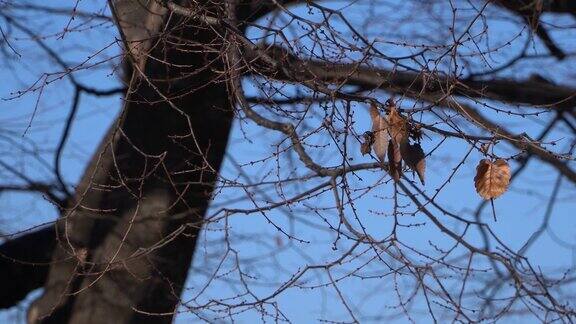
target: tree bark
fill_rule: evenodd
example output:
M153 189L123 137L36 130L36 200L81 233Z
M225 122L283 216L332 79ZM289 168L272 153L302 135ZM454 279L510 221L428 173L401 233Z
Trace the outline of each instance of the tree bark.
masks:
M76 198L57 223L58 244L52 260L66 260L52 264L44 293L29 309L29 322L56 323L118 323L171 322L191 261L202 222L224 154L233 114L225 83L218 81L224 65L220 56L223 41L210 29L188 24L182 19L173 16L167 23L166 34L155 38L156 44L147 63L135 68L133 83L125 97L126 103L117 126L112 128L77 189ZM138 75L137 69L145 66L144 77Z

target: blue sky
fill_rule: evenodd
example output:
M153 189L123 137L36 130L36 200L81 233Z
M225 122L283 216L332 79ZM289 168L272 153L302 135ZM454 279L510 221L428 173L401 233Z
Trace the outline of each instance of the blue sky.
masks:
M209 224L200 242L183 300L193 299L224 257L225 265L218 278L195 302L200 303L213 298L237 297L239 288L234 273L231 253L224 255L223 228L228 227L233 248L238 251L243 271L251 275L251 288L259 297L269 294L304 266L335 260L351 243L342 238L336 251L332 249L336 237L334 233L317 227L327 225L320 216L311 212L313 208L333 206L333 195L329 191L313 199L268 213L266 218L259 214L230 216L227 226L223 221ZM60 68L42 55L24 35L19 34L12 44L22 57L0 62L4 82L0 83L0 133L51 161L48 151L55 147L71 101L71 87L64 81L55 82L45 88L35 109L40 90L12 100L12 92L24 89L47 72L57 72ZM482 217L511 248L519 249L541 223L557 174L550 168L534 159L506 194L494 202L499 222L493 222L490 208L485 208ZM250 166L250 162L271 156L281 137L259 128L249 121L236 119L221 177L246 183L264 179L269 181L277 178L276 169L281 168L279 175L307 174L293 153L285 153L280 160L268 159ZM62 167L67 182L76 182L102 135L118 113L122 102L119 96L98 98L82 96L80 110L66 149ZM117 35L113 25L92 23L90 29L73 21L70 26L78 27L60 39L55 34L62 31L69 21L64 15L57 18L31 14L33 27L47 36L44 41L71 62L79 62L95 52L104 49L92 62L118 56L118 46L109 47ZM550 222L550 229L527 253L532 262L543 269L574 268L575 248L559 244L559 239L574 243L576 219L569 216L574 210L574 186L564 179ZM327 281L325 271L315 271L303 277L299 285L284 292L276 300L283 313L296 323L316 322L321 318L327 320L348 320L347 314L333 288L309 288ZM368 25L362 24L370 6L346 8L345 13L371 39L379 40L376 47L392 56L409 54L413 49L392 44L413 35L409 40L413 44L424 42L430 29L443 25L441 21L422 21L416 24L401 24L401 18L415 8L390 0L388 9L395 5L396 15L383 22L378 16ZM363 225L376 237L386 237L393 222L390 216L393 187L381 170L362 172L347 178L359 196L365 186L378 185L359 199L355 207ZM57 215L53 206L37 195L1 193L0 231L10 233L54 220ZM366 315L366 322L379 322L374 316L390 311L394 304L393 282L389 280L367 281L351 278L337 283L349 303ZM468 218L481 201L474 190L473 180L476 164L483 156L474 151L451 181L440 192L438 199L450 211ZM421 189L432 195L471 147L460 141L447 139L427 160L427 185ZM506 76L527 77L535 73L572 87L576 86L576 76L567 63L553 64L551 60L533 59L514 67ZM421 226L400 229L399 236L403 241L425 251L431 250L430 242L439 247L448 247L452 242L427 223ZM119 76L114 73L116 59L76 74L84 84L104 89L119 86ZM0 139L1 159L39 179L47 178L49 174L41 164L16 152L13 143ZM525 40L527 35L500 12L490 24L488 31L492 45L522 33ZM313 180L279 188L271 186L256 194L260 202L279 201L283 195L290 196L317 185L318 181ZM242 190L226 188L216 198L208 215L213 215L222 206L241 208L253 207ZM552 116L544 113L541 117L506 119L506 124L514 133L526 132L534 138ZM333 140L321 135L310 136L310 142L325 148L313 152L326 165L340 163ZM360 134L371 127L365 105L356 104L352 107L355 131ZM492 66L497 66L515 53L524 43L519 41L490 56ZM322 122L323 110L334 107L317 107L300 131L315 129ZM563 138L567 132L560 127L548 136L546 140L559 140L558 151L565 151L574 138ZM253 310L234 316L241 324L258 322L261 316ZM12 309L0 313L0 317L13 322L22 322L22 310ZM443 139L428 132L422 144L427 153ZM555 34L566 48L576 49L573 35L567 32ZM184 324L199 318L183 307L175 322ZM357 141L349 140L348 145L354 153L354 162L369 162L371 158L360 156ZM86 11L101 11L103 5L96 1L81 1L79 8ZM517 152L502 142L496 146L496 153L507 158ZM335 270L334 276L344 275L361 262L361 258ZM288 232L308 243L290 240L271 225L269 219ZM320 213L330 224L337 225L336 214L332 209ZM419 223L425 220L420 214L400 220L406 223ZM568 17L559 17L553 24L575 25ZM536 40L529 53L536 54L545 51ZM487 110L485 115L496 121L504 120L502 116ZM471 242L480 243L479 233L472 233L467 237ZM308 8L302 7L293 9L298 14L309 15ZM414 317L425 322L429 319L415 309ZM369 265L366 272L380 273L383 269ZM384 93L373 93L383 103L389 96ZM401 100L402 109L414 106L409 100ZM485 63L471 60L475 69L482 69ZM447 31L441 30L431 39L440 40ZM319 19L318 13L311 10L308 19ZM247 94L255 93L255 88L246 83ZM466 23L466 11L464 7L460 23ZM0 170L2 181L8 180L6 171ZM344 31L343 25L336 20L333 26ZM336 9L343 5L336 2L327 4ZM393 322L404 323L407 318L395 318ZM258 36L257 30L251 30L249 36ZM473 30L482 30L480 22ZM414 212L414 205L405 209ZM449 219L440 218L450 226ZM510 162L513 170L518 163Z

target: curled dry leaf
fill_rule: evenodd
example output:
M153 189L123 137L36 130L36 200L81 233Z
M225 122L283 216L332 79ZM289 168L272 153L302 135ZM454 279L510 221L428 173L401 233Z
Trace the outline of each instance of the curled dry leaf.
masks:
M403 159L408 167L412 170L416 172L420 180L423 185L425 184L425 179L424 177L426 165L425 162L425 154L423 150L419 144L410 144L407 142L403 143L405 144L401 144L400 149Z
M389 143L388 126L388 122L381 116L375 104L371 104L370 111L370 115L372 122L372 127L373 141L372 148L375 154L382 164L384 163Z
M363 134L364 143L363 141L361 144L361 151L362 155L364 155L369 154L372 148L372 146L374 143L374 135L372 132L368 131Z
M405 119L399 114L393 101L389 99L388 103L390 107L390 112L388 116L388 122L390 137L390 144L388 148L389 164L389 171L392 177L395 181L399 181L402 171L402 156L400 146L408 144L408 138L407 123Z
M393 141L399 144L408 141L408 124L405 118L398 112L395 104L391 101L389 101L390 108L390 112L388 116L389 131L392 141Z
M391 176L394 180L396 182L398 182L402 173L401 153L398 147L398 146L393 143L392 143L388 147L389 165L388 163L389 168L389 172Z
M485 199L490 199L495 198L503 194L507 189L511 178L510 168L507 162L501 159L499 159L494 162L487 159L482 159L477 166L477 173L474 179L476 191L477 191L479 195Z

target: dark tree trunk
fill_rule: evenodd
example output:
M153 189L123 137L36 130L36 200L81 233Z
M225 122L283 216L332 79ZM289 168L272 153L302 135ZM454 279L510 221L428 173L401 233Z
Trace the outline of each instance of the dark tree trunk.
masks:
M0 246L0 308L7 308L15 305L34 289L44 287L44 294L31 305L28 316L31 323L112 323L171 322L189 269L204 216L224 154L233 116L232 105L227 89L223 58L223 37L214 32L214 27L166 14L167 10L151 0L112 0L130 24L118 23L136 66L146 77L135 71L134 81L125 96L125 103L117 122L110 129L94 155L77 187L75 196L54 226L27 233ZM238 28L244 31L246 22L253 21L277 8L277 3L294 4L300 0L242 0L237 6ZM224 11L224 0L202 2L202 9L219 18ZM141 55L148 47L154 47L149 58ZM151 40L140 44L131 41L151 36ZM185 6L191 5L185 0L178 2Z
M131 90L126 96L127 103L119 119L119 129L112 128L77 189L76 200L58 221L58 243L43 294L29 309L29 321L51 323L117 323L170 322L187 275L201 225L224 153L232 119L232 109L222 77L222 41L210 28L190 27L195 25L172 16L165 34L159 40L145 66L146 79L135 75Z

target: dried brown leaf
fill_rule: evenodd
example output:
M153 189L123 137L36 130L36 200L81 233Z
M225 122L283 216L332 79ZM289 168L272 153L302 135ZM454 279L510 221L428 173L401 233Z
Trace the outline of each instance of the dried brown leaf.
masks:
M373 104L371 104L370 111L370 115L372 122L372 132L374 140L372 146L373 151L382 164L385 162L386 153L389 145L388 122L380 114L377 107Z
M402 171L401 155L399 147L392 142L388 147L389 165L388 163L389 168L389 172L395 182L399 181Z
M368 142L362 142L361 145L360 150L362 155L364 155L368 154L371 150L372 148L370 143Z
M391 139L397 143L402 143L408 141L408 127L406 119L397 111L396 105L392 102L390 104L390 112L388 116L388 121L390 132Z
M412 170L416 172L422 184L425 184L425 177L424 179L426 165L425 162L425 154L423 150L419 144L409 144L406 142L403 144L401 144L400 149L402 157L408 167Z
M474 179L476 191L477 191L479 195L485 199L493 199L503 194L507 190L510 180L511 174L509 165L505 160L499 159L494 162L487 159L482 159L477 166L477 173Z
M361 151L362 155L364 155L369 154L372 148L372 146L374 143L374 135L372 132L368 131L363 134L364 142L361 143Z
M389 101L390 111L388 118L388 124L390 136L390 144L388 148L389 166L389 171L392 177L395 181L399 181L402 171L402 156L400 146L408 143L407 121L399 114L393 101Z

